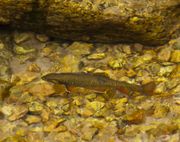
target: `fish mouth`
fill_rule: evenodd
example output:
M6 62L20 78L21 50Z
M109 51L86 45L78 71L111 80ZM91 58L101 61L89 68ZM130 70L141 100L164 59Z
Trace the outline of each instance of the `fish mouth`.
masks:
M46 81L49 82L57 84L58 82L58 81L48 78L48 76L46 75L44 76L42 76L41 79Z
M47 75L43 76L40 78L47 81L48 80L46 76Z

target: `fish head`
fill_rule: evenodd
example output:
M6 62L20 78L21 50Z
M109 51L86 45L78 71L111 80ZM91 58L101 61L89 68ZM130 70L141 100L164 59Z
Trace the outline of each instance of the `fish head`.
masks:
M46 81L54 83L58 83L58 81L55 75L53 74L48 74L43 76L40 78Z

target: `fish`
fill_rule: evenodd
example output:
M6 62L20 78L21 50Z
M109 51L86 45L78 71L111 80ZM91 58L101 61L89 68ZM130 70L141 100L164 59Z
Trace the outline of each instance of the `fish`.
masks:
M69 72L71 73L50 73L46 75L42 76L42 78L43 80L57 84L63 84L66 86L71 86L87 88L107 88L116 89L120 91L121 93L130 95L129 94L135 91L138 92L143 92L143 90L142 86L134 84L131 84L124 81L113 80L107 76L101 74L89 73L73 73Z

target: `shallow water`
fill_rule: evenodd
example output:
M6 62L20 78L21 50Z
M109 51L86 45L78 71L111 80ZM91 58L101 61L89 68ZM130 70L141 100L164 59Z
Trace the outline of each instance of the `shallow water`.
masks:
M120 142L129 141L145 141L149 142L158 141L171 141L175 142L180 140L180 63L180 50L176 46L180 39L176 39L171 41L166 45L158 47L149 47L138 44L108 44L76 42L69 42L51 41L46 35L38 35L34 33L26 33L14 32L6 35L8 40L8 36L13 36L13 41L8 41L1 38L0 43L0 55L1 59L0 68L0 99L0 141L26 141L51 142L90 141L94 142L99 141L107 142L112 141ZM138 92L134 92L130 97L117 92L108 92L100 93L85 88L73 87L68 91L63 84L54 84L41 80L41 76L52 72L87 72L104 74L115 80L124 81L134 84L143 85L152 81L156 83L156 88L152 94L145 96ZM14 46L9 49L9 43Z

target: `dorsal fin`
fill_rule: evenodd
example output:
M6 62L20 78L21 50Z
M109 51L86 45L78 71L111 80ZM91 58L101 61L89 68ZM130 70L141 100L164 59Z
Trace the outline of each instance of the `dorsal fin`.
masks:
M91 74L102 76L105 77L107 77L109 78L108 74L107 74L104 72L95 72Z

